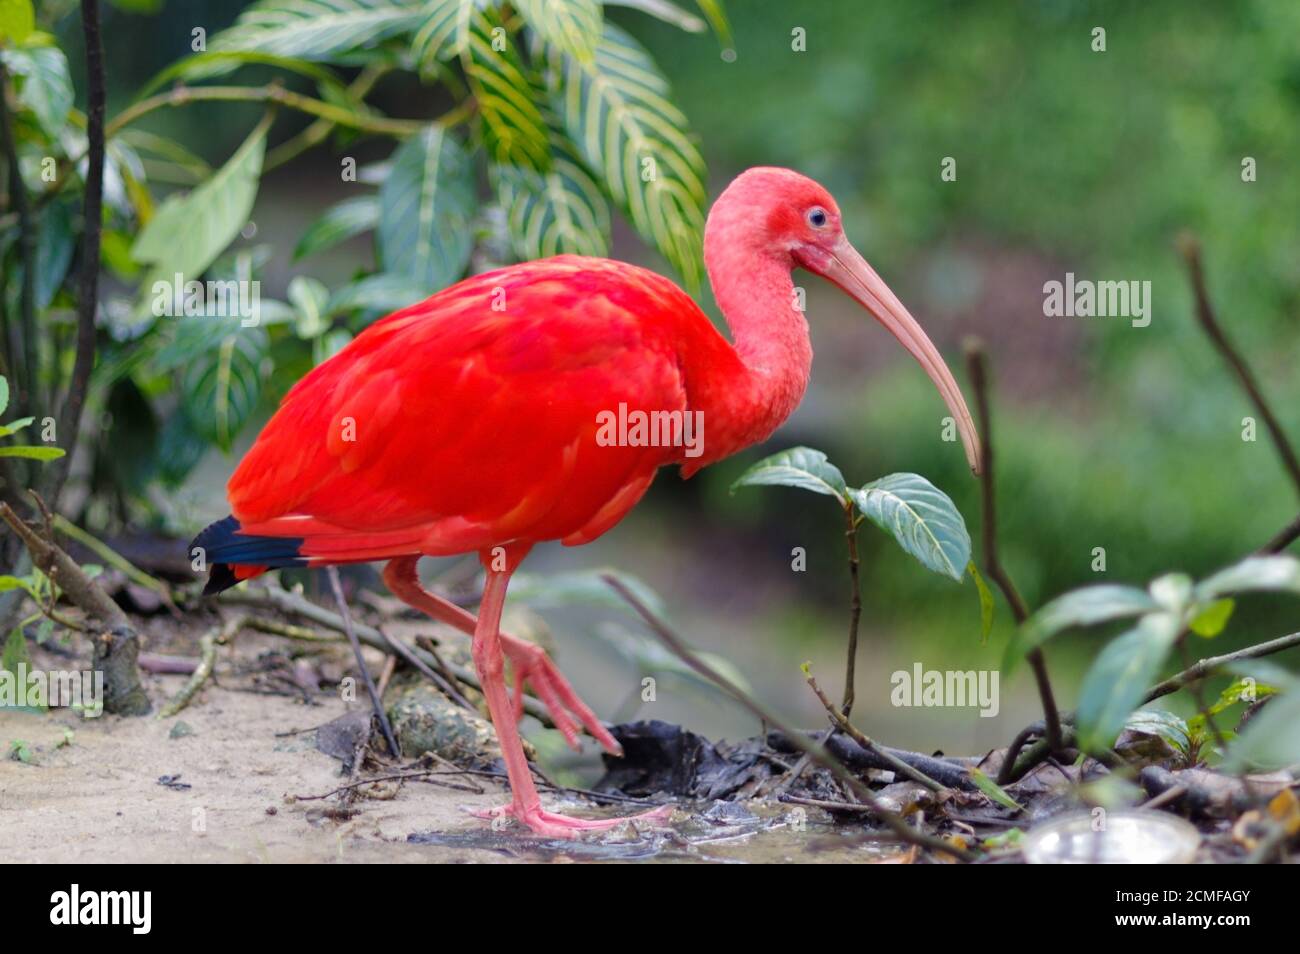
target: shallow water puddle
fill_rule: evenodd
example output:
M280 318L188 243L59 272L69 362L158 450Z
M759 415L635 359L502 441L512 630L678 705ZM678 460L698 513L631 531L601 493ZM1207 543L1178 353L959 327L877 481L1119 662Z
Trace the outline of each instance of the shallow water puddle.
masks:
M630 823L608 832L592 833L573 841L532 837L516 826L496 831L486 824L480 829L452 832L414 832L407 837L408 844L496 852L511 857L561 861L629 861L725 863L854 862L894 860L904 853L891 842L862 842L860 827L832 824L824 814L774 802L716 802L706 806L679 806L668 823L648 827L641 823ZM572 806L587 816L616 815L619 810Z

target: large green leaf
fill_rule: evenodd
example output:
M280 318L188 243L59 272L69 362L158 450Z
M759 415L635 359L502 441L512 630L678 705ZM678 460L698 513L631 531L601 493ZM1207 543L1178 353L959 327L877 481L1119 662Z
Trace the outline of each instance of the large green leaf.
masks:
M387 313L422 300L430 295L430 291L426 285L402 275L382 273L365 277L336 289L331 293L324 310L326 317L355 311Z
M44 310L50 303L65 279L74 254L77 237L73 224L73 213L70 203L55 201L48 205L41 215L37 247L35 293L35 303L38 310Z
M741 486L772 485L795 487L836 498L842 506L847 506L849 492L843 477L838 468L831 464L823 452L805 447L796 447L763 459L746 470L731 486L731 493Z
M970 558L971 541L963 519L950 498L924 478L913 473L898 473L885 476L858 489L850 488L847 493L865 517L893 536L903 550L913 556L927 568L960 582Z
M315 63L292 57L243 49L217 49L188 55L159 72L141 89L138 96L143 97L178 80L209 79L229 73L245 65L271 66L308 77L316 81L323 93L337 94L337 98L346 99L345 85L334 72Z
M20 446L0 446L0 457L23 458L41 461L50 461L64 456L65 450L55 447L29 446L24 445Z
M607 255L611 224L607 200L567 138L554 128L550 132L551 166L545 173L509 165L490 166L491 178L506 219L507 231L514 254L523 261L560 254Z
M689 288L698 288L702 275L702 237L706 199L704 163L690 133L688 120L670 101L668 84L644 49L619 28L605 22L595 58L586 63L573 56L548 51L545 78L552 102L569 136L640 234L655 246L682 275Z
M212 51L250 51L282 57L326 61L353 50L372 47L385 39L416 28L424 19L422 0L264 0L242 11L235 25L213 37L208 47Z
M373 229L378 225L380 211L379 200L375 195L363 195L344 200L330 208L305 231L294 250L295 260L328 248L362 233Z
M704 20L668 0L604 0L604 6L622 6L639 10L654 17L688 32L697 33L704 32L708 27Z
M4 376L0 375L0 415L4 412L8 406L10 392L7 380Z
M1010 672L1024 655L1066 629L1137 616L1159 609L1159 604L1145 591L1136 587L1116 584L1099 584L1068 592L1044 605L1020 627L1007 646L1002 665L1005 671Z
M237 435L250 416L261 395L262 367L268 349L268 335L263 327L241 327L238 321L214 317L184 318L185 334L194 334L209 342L183 369L181 374L182 408L194 431L228 453Z
M180 274L183 281L197 280L236 237L247 222L255 200L263 161L268 124L264 121L254 130L228 162L209 179L186 195L169 197L136 239L131 254L136 261L152 267L142 286L145 309L153 297L152 287L158 281L173 282L175 274Z
M18 102L31 112L47 135L54 139L63 129L75 98L67 59L62 50L54 46L34 46L23 48L6 48L0 51L0 59L11 73L22 78L18 86Z
M468 263L473 244L472 221L476 204L473 163L452 135L436 125L404 142L395 152L390 173L380 189L379 254L384 270L422 285L427 295L460 279Z
M1300 691L1291 689L1268 702L1249 722L1238 737L1232 742L1223 768L1230 772L1280 769L1300 764Z
M427 70L434 60L450 60L463 54L468 48L473 20L477 7L475 0L429 0L422 12L423 21L412 40L412 56L420 67Z
M1210 576L1195 587L1195 595L1198 602L1207 603L1229 594L1253 591L1278 591L1300 593L1300 560L1287 555L1249 557Z
M1076 714L1076 725L1080 747L1087 751L1098 751L1111 746L1158 673L1182 628L1182 622L1177 615L1166 612L1155 612L1144 615L1135 628L1111 641L1101 652L1085 677Z
M591 62L601 38L603 14L599 0L514 0L514 5L543 40L560 51L585 63Z
M468 46L462 57L465 72L481 116L483 137L490 154L497 163L546 171L551 160L546 125L535 99L535 88L526 76L523 61L494 12L475 10L472 18Z
M32 0L0 0L0 39L22 43L35 29L35 19Z

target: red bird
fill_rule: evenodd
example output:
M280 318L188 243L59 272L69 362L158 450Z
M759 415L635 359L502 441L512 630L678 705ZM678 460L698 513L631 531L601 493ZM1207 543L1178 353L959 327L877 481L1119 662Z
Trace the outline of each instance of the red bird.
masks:
M553 257L474 276L373 324L291 389L227 484L232 516L209 527L196 540L212 570L206 592L218 592L270 568L387 560L383 579L396 596L434 618L473 635L473 657L508 772L513 802L491 814L509 814L541 835L571 837L579 830L610 827L622 819L584 820L545 811L531 777L517 730L524 685L530 685L573 747L579 723L613 754L621 747L538 647L498 631L508 582L527 553L540 541L585 544L613 528L644 495L660 467L680 464L683 477L768 437L792 413L806 390L812 358L808 325L797 302L791 272L797 266L827 278L863 305L923 365L958 423L970 467L979 471L978 444L969 410L942 357L907 310L845 237L836 202L818 183L788 169L755 167L736 178L713 205L705 230L704 255L715 297L733 335L729 343L690 297L667 278L624 262L575 256ZM422 587L415 570L420 557L477 552L487 576L478 618ZM614 420L673 422L677 429L610 428ZM651 440L651 434L692 434L685 425L702 425L691 442ZM504 681L504 658L510 661L516 685L512 704Z

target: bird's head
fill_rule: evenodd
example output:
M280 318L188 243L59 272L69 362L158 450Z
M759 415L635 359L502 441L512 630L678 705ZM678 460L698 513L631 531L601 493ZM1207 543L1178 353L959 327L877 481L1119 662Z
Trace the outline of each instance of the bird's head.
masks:
M981 450L975 426L960 389L936 347L894 293L844 235L839 207L829 192L814 180L786 168L756 167L738 175L719 198L711 211L708 231L740 244L747 254L775 259L790 268L803 268L830 281L862 305L878 321L916 358L938 389L957 424L972 472L981 471Z

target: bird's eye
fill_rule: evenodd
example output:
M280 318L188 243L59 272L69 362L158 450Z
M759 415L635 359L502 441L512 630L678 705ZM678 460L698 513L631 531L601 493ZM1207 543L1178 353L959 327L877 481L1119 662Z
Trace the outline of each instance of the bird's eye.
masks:
M813 207L807 214L807 220L812 227L820 229L825 227L828 222L828 216L826 211L820 207Z

